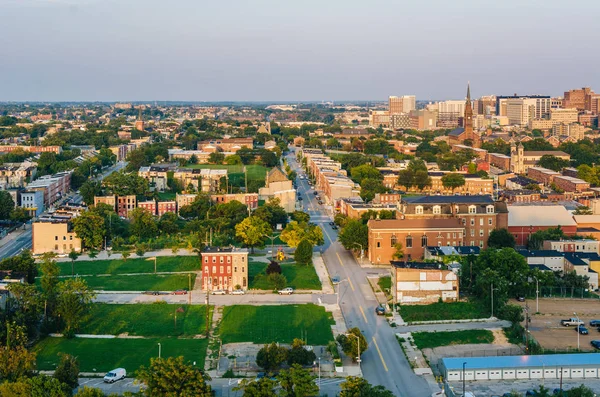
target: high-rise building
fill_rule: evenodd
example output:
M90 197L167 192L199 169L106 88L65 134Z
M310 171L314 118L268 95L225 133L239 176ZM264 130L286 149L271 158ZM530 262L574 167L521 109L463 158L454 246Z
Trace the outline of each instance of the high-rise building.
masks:
M374 128L383 127L389 127L390 123L390 116L388 111L379 111L371 110L369 114L369 125Z
M416 97L413 95L406 95L401 97L395 96L389 96L389 115L407 113L411 111L416 109Z
M585 110L586 99L586 95L593 94L593 91L588 87L582 87L584 88L571 90L564 92L563 107L566 108L575 108L581 111Z
M551 102L550 97L514 97L506 99L506 115L509 119L509 123L513 125L528 125L531 119L537 119L548 118L550 114Z
M477 100L477 106L476 110L477 114L488 116L495 115L496 113L496 98L493 94L489 96L483 96Z

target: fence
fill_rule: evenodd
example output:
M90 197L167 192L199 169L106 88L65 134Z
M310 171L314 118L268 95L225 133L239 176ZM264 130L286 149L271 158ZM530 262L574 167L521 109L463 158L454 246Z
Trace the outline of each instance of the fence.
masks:
M566 298L589 299L600 299L599 295L587 289L581 288L552 287L539 286L539 298ZM528 291L528 298L536 298L535 284L533 288Z

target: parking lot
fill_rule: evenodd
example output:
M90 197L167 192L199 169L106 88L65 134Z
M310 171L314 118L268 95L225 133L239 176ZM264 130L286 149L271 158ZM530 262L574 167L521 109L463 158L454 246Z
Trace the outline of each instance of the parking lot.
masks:
M579 343L581 351L590 351L594 350L590 343L593 340L600 340L600 333L598 328L589 326L590 320L600 319L600 301L596 300L566 299L539 299L539 314L535 314L536 308L536 301L532 299L520 304L524 306L527 302L529 308L531 320L529 328L531 334L540 345L543 348L547 350L566 351L577 349L578 343L578 334L574 326L565 327L560 324L560 320L578 316L590 333L587 335L579 335Z
M505 393L509 393L512 391L516 391L524 395L529 390L537 389L542 384L551 391L560 387L560 379L546 380L539 380L521 380L499 381L488 381L466 382L465 391L471 391L476 397L484 396L488 397L495 396L501 396ZM563 380L562 385L563 390L568 390L572 388L580 386L582 384L592 389L596 393L600 392L600 379L587 379L569 380ZM462 394L462 382L452 382L450 385L457 396Z

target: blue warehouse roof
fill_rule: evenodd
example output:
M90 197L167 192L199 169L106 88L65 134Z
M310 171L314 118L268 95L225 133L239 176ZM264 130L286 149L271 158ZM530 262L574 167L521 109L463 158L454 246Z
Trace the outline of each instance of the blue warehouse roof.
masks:
M600 353L581 353L577 354L568 354L546 355L485 357L447 358L443 358L442 363L448 371L464 369L462 364L466 362L466 369L470 370L477 369L523 368L529 367L586 366L600 366Z

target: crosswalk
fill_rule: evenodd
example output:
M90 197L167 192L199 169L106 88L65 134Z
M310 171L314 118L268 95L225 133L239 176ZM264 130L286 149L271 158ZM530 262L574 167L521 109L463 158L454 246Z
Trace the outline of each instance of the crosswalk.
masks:
M315 383L319 386L331 385L335 385L341 383L345 381L345 378L321 378L320 380L318 379L315 380Z

